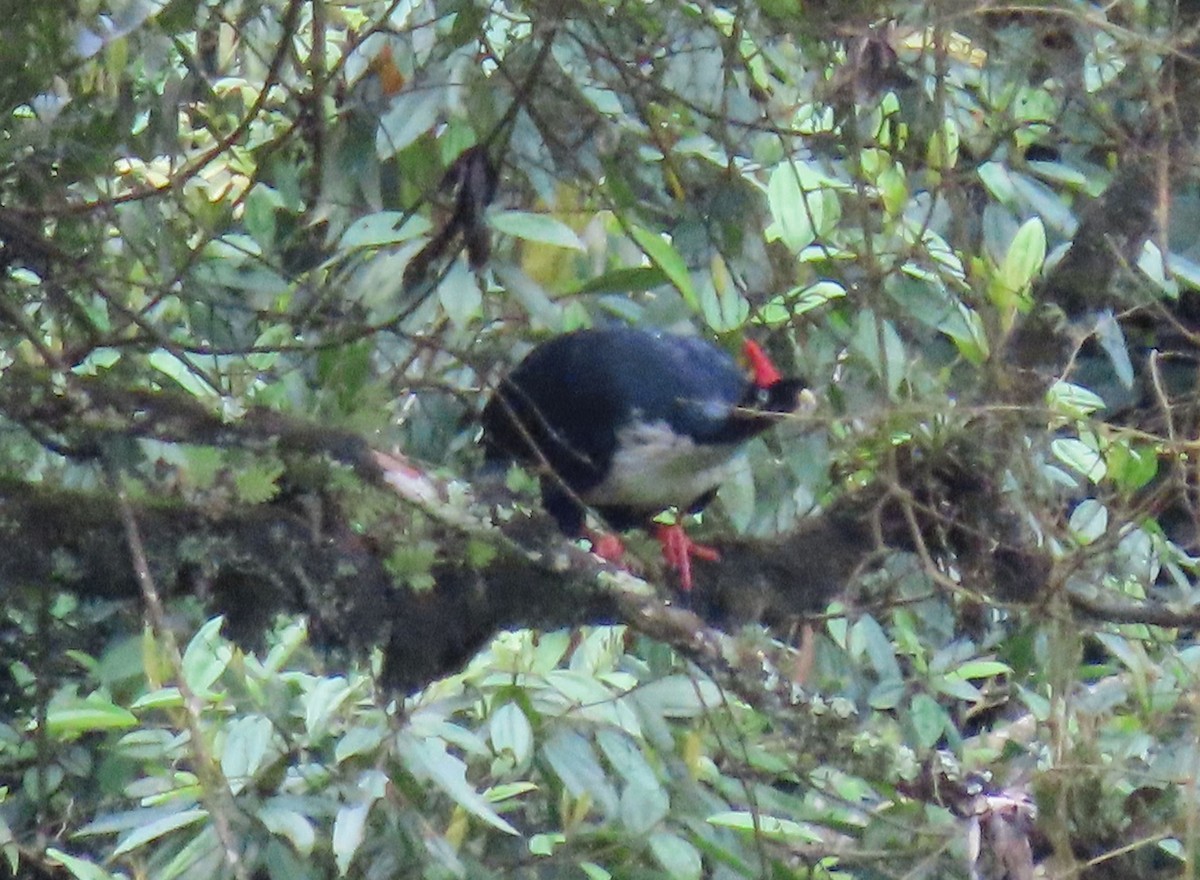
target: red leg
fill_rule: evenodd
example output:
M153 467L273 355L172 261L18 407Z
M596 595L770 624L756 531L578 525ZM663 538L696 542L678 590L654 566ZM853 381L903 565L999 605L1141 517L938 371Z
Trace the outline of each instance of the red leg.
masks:
M592 543L592 552L607 562L615 564L622 564L625 553L625 549L622 542L618 536L611 533L599 532L587 529L584 536Z
M683 592L689 592L693 585L691 567L691 558L695 557L711 561L719 561L719 553L715 548L693 542L686 534L682 526L678 523L671 525L657 525L655 529L656 536L661 545L664 561L668 567L675 569L679 572L680 587Z

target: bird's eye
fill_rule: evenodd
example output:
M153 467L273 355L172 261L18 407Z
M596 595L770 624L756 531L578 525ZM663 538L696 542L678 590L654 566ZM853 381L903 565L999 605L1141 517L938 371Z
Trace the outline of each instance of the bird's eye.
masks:
M763 387L757 387L755 395L755 400L758 407L764 408L769 404L771 396L769 388Z

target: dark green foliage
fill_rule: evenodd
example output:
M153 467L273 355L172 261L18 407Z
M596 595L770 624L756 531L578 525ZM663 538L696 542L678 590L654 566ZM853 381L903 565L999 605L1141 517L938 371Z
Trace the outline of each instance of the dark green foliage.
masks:
M312 3L289 0L5 4L0 60L0 588L0 850L15 876L273 877L754 878L1026 877L1035 858L1049 877L1189 877L1195 862L1196 501L1197 262L1195 4L1050 4L1013 10L905 3ZM475 485L477 412L497 380L536 340L604 321L699 331L733 350L749 334L820 391L821 409L756 440L703 523L725 560L699 567L694 617L643 615L579 554L539 533L528 474L506 475L519 501ZM373 450L399 449L438 475L433 500L405 504L379 482ZM484 155L494 167L463 220L462 168ZM146 558L140 570L123 510L138 524ZM784 647L807 614L806 655ZM551 619L578 629L496 630ZM148 580L168 602L162 617L146 602Z

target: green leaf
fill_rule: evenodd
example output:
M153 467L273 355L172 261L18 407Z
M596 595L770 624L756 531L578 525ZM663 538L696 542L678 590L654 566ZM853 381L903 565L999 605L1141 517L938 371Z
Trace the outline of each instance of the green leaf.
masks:
M629 230L631 236L656 268L661 270L676 288L690 308L696 312L700 312L699 299L686 265L682 257L671 243L661 235L635 225L630 225Z
M611 270L588 280L569 292L573 295L597 293L618 293L623 294L651 290L671 281L659 265L649 266L627 267Z
M1152 447L1144 445L1135 445L1131 440L1119 440L1114 442L1107 448L1105 458L1108 474L1118 486L1127 492L1134 492L1144 487L1156 476L1159 464L1157 451Z
M692 718L723 705L723 696L719 687L711 681L680 674L664 677L648 683L634 692L634 696L642 706L666 718Z
M400 243L428 233L432 227L430 221L419 215L406 215L402 212L392 211L381 211L360 218L350 225L343 234L338 245L339 250L387 245Z
M984 659L978 659L962 663L946 673L947 677L956 677L962 679L971 679L988 678L998 675L1012 674L1013 670L1008 664L1001 661Z
M590 742L579 732L569 729L560 729L542 746L541 753L567 790L577 798L587 796L597 805L606 816L616 816L619 811L619 798L603 767L598 760Z
M365 834L366 820L374 800L343 804L339 809L334 820L331 845L339 875L346 875L356 853L363 841Z
M867 702L873 708L879 710L889 710L894 709L900 705L906 693L906 689L902 678L882 678L867 694Z
M77 880L122 880L122 875L114 874L107 871L90 861L79 857L73 856L60 849L53 847L47 847L46 856L62 865Z
M376 141L376 149L379 156L383 157L399 153L436 125L443 110L449 91L445 84L446 80L429 77L420 88L402 90L390 99L388 111L380 118ZM447 71L440 71L439 76L445 77Z
M541 285L514 266L498 263L491 267L497 280L507 295L519 302L531 319L537 324L554 331L561 331L563 326L563 307L551 299Z
M345 876L365 836L366 820L374 803L385 795L389 779L379 770L367 770L360 775L357 786L357 799L346 802L339 809L335 817L332 838L332 847L339 873Z
M465 262L460 260L453 263L437 288L439 302L456 328L463 328L480 315L482 310L482 295L477 278L468 268Z
M210 876L211 866L215 861L223 857L223 851L212 824L210 823L199 830L190 841L181 848L170 862L155 872L155 880L176 880L176 878L194 875L198 868L202 870L207 868L206 876Z
M721 267L720 271L714 270L710 277L703 280L697 291L705 323L717 333L726 333L741 327L749 317L750 311L749 303L732 282L723 263L719 263Z
M334 754L337 763L341 763L354 756L371 754L380 746L387 734L386 728L382 726L356 726L349 729L338 741L335 747Z
M137 726L139 720L131 712L97 695L92 695L85 700L64 705L52 705L47 712L46 723L48 733L53 736L73 735L88 732L123 729Z
M495 229L501 232L524 240L586 252L586 247L575 231L559 220L546 214L516 211L508 211L494 214L489 217L489 223Z
M211 688L224 672L233 656L232 648L220 635L220 629L224 620L223 616L217 616L206 622L188 644L182 659L183 677L193 693L202 696L209 694Z
M977 173L981 181L990 194L1000 203L1011 207L1015 204L1017 197L1016 190L1008 167L1002 163L993 161L988 161L979 166Z
M890 397L895 396L907 374L909 364L907 352L898 333L890 320L882 320L882 326L872 311L863 310L859 315L854 335L851 344L852 350L865 360L881 381L886 381L886 389ZM881 336L883 345L882 351L880 347Z
M927 164L932 168L940 170L950 169L956 166L958 159L960 140L960 133L957 125L953 119L943 119L941 130L935 130L929 142L927 153Z
M649 839L650 850L654 858L673 880L700 880L703 870L703 864L700 854L692 844L675 834L660 831L651 835Z
M610 728L602 728L596 732L596 740L606 760L627 784L631 785L642 780L656 778L655 772L646 759L636 740L626 732Z
M1200 262L1178 254L1171 253L1169 267L1174 279L1194 290L1200 290Z
M208 811L202 808L192 808L173 813L136 829L120 841L111 854L114 858L129 852L171 832L195 823L208 817Z
M983 695L979 689L963 678L947 673L943 675L936 675L931 677L930 682L931 687L937 692L970 703L978 703L983 700Z
M1011 172L1010 176L1017 199L1017 204L1023 207L1020 213L1033 213L1039 215L1041 220L1061 235L1067 237L1073 236L1078 224L1068 202L1062 198L1060 194L1041 181L1020 172Z
M843 298L847 295L844 286L833 280L822 280L802 288L794 288L785 295L789 300L792 312L797 315L809 312L835 299Z
M341 675L318 680L304 697L305 725L310 743L317 743L324 737L333 714L339 709L354 691L354 687L348 684L346 678Z
M253 714L231 720L225 729L225 738L220 750L220 761L222 770L234 794L240 792L254 777L265 763L275 732L271 720L265 716Z
M775 167L768 181L767 188L768 205L774 221L766 231L768 240L779 238L793 253L799 253L819 236L835 225L840 215L840 207L832 188L841 186L819 171L801 162L787 162Z
M667 792L658 784L655 778L651 777L627 785L621 795L619 812L622 823L629 832L639 835L646 834L665 818L669 812L670 802Z
M150 353L147 359L150 366L169 377L189 393L197 397L213 398L218 396L214 388L197 374L197 371L166 349L159 348Z
M555 833L542 833L531 835L529 842L529 850L532 855L548 856L553 854L554 849L566 842L566 835L560 832Z
M279 479L284 473L283 461L264 461L246 465L238 469L234 477L234 483L238 500L248 505L263 504L275 498L279 491Z
M259 809L256 815L270 833L287 839L299 855L306 857L310 855L316 842L316 830L313 823L309 818L294 810L269 803Z
M1093 543L1106 533L1108 528L1108 509L1105 505L1093 498L1087 498L1080 502L1071 513L1068 525L1075 539L1083 546Z
M964 303L956 302L950 314L937 324L937 328L954 342L960 354L972 364L979 365L986 361L990 352L985 326L980 315Z
M1105 310L1097 319L1095 334L1097 340L1108 357L1119 380L1125 388L1132 388L1134 381L1134 369L1129 354L1128 345L1120 325L1113 315L1112 310Z
M1044 264L1046 253L1046 232L1040 218L1034 217L1024 223L1018 230L1000 267L999 279L1009 292L1019 296L1026 292Z
M486 790L483 794L490 803L499 803L530 792L538 790L538 786L532 782L522 781L495 785Z
M489 719L488 724L492 746L498 754L510 753L517 766L524 766L532 754L534 740L532 727L525 713L515 703L506 702L494 711Z
M919 693L914 696L910 704L909 717L917 739L917 745L924 749L933 748L950 722L949 717L937 701L927 694Z
M1051 450L1055 457L1077 473L1095 483L1103 479L1106 473L1106 466L1100 453L1090 444L1075 438L1057 438L1051 442Z
M408 733L402 733L398 739L398 749L400 756L408 770L419 779L428 780L469 813L500 830L516 836L518 831L499 815L482 795L466 779L466 765L458 758L446 752L446 743L439 739L420 740Z
M855 622L851 629L848 640L849 649L852 656L860 656L865 653L869 659L872 666L881 680L902 680L902 674L891 643L887 635L873 616L865 615Z
M150 710L176 709L184 706L182 695L178 687L172 686L157 689L141 696L132 704L131 708L139 711Z
M821 843L822 837L809 825L791 820L745 811L731 811L711 815L704 821L715 826L728 828L751 833L757 833L774 840L804 843Z
M1047 405L1055 411L1067 416L1076 417L1086 417L1106 406L1104 400L1098 395L1086 388L1059 379L1047 390Z

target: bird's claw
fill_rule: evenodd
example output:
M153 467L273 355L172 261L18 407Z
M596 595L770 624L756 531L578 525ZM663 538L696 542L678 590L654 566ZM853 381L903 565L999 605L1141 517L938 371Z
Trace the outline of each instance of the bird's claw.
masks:
M656 536L661 546L665 564L679 572L680 589L686 593L691 591L693 585L691 561L693 557L712 562L720 560L720 555L716 548L694 542L686 533L680 524L660 525L656 528Z
M591 552L605 561L614 564L622 564L625 553L625 548L620 538L616 535L611 533L595 532L589 530L586 536L592 544Z

